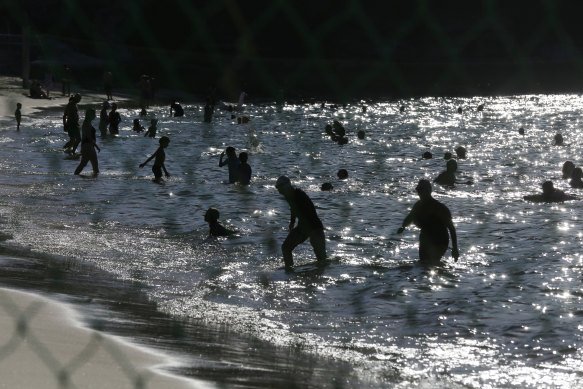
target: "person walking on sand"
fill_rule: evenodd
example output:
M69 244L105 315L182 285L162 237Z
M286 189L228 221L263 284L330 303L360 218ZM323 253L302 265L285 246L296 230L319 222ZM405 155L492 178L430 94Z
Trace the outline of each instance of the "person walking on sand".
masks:
M419 238L419 259L422 264L428 266L440 265L439 264L448 247L449 240L448 231L452 241L452 255L455 261L458 261L459 255L456 232L449 209L442 203L435 199L431 195L432 189L431 184L428 180L422 179L417 185L416 190L420 198L414 205L410 212L404 220L397 232L402 233L406 227L413 223L421 230Z
M316 212L313 202L303 190L293 187L289 178L285 176L282 176L277 179L275 186L279 193L283 195L289 206L291 214L289 228L289 232L281 247L286 270L291 270L293 266L293 256L292 251L300 244L309 238L318 262L323 263L326 259L326 245L323 225ZM296 217L299 223L295 226Z
M90 108L86 110L84 122L83 120L82 126L81 155L81 160L74 173L76 175L80 174L89 161L91 162L93 173L96 176L99 172L97 154L95 150L96 148L99 153L100 149L96 142L96 130L91 123L96 117L96 113L94 109Z
M149 161L155 158L154 165L152 166L152 170L155 176L154 181L159 183L162 179L162 169L164 172L166 177L170 177L170 175L166 169L164 162L165 162L165 153L164 149L169 145L170 139L166 136L162 136L159 141L160 146L145 162L139 165L140 168L144 167Z
M21 103L17 103L15 113L15 117L17 125L17 126L16 130L19 131L20 130L21 116L21 111L22 105Z

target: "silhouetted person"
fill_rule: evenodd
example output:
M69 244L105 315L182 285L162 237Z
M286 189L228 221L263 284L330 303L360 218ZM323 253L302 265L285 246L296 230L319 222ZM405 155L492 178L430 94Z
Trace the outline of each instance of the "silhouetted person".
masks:
M145 130L144 126L141 125L138 118L135 118L133 121L133 125L132 130L135 132L140 133L144 131Z
M144 136L145 137L155 138L157 131L157 124L158 120L154 118L152 118L150 124L150 125Z
M65 65L63 67L63 73L61 81L62 87L62 95L65 96L65 95L70 96L71 92L70 92L72 80L72 72L69 66Z
M563 179L567 179L571 178L571 177L573 170L575 167L574 163L571 161L565 161L562 167L562 175Z
M225 151L221 152L219 163L219 167L223 166L228 165L229 175L229 183L234 183L238 181L239 171L240 165L240 161L237 157L235 148L228 146ZM227 159L223 162L223 158L226 153Z
M176 100L175 100L171 103L170 108L170 116L172 116L172 112L174 111L174 117L183 117L184 115L184 111L182 107L178 101Z
M289 233L281 247L286 270L290 270L293 265L293 257L292 250L309 238L318 261L322 262L326 260L326 253L324 229L322 223L317 214L313 203L306 193L300 189L292 186L290 180L285 175L278 178L275 186L280 194L282 194L289 205L291 214L289 228ZM298 220L298 224L295 228L296 217Z
M106 94L106 98L108 101L113 99L112 95L113 81L113 76L111 72L109 71L105 71L103 77L103 81L104 89Z
M457 157L457 158L461 159L465 159L467 154L467 150L462 146L458 146L455 150Z
M446 161L451 159L452 157L452 153L450 152L445 152L444 155L444 160L446 160Z
M96 143L96 131L91 122L96 118L96 113L94 109L90 108L86 110L84 121L82 125L81 154L81 160L74 173L76 175L81 173L81 172L88 162L91 162L94 176L99 173L97 154L95 150L101 151L99 147Z
M327 182L326 182L321 185L321 190L324 191L331 191L333 189L333 185L331 183Z
M160 146L145 162L139 165L140 168L144 167L151 159L156 158L152 167L152 171L155 177L154 180L156 182L160 182L162 175L162 169L164 172L166 177L170 177L170 175L166 169L165 164L165 153L164 149L169 145L170 140L167 136L162 136L159 141Z
M66 107L63 117L64 127L65 131L68 133L70 140L62 147L67 150L74 155L77 147L81 141L81 137L79 121L79 115L78 108L77 104L81 101L81 95L77 93L73 96L69 98L69 102Z
M238 183L242 185L249 185L251 177L252 171L251 166L247 163L248 159L248 153L242 151L239 155L239 159L240 163L239 168Z
M360 139L364 139L365 137L365 131L363 130L359 130L357 133L357 137Z
M583 188L583 183L582 179L583 171L581 168L578 167L574 169L571 175L571 179L569 183L572 188L579 188L577 189Z
M109 122L109 118L107 110L111 107L108 101L104 101L102 105L102 108L100 112L100 118L99 125L98 125L101 135L102 138L106 136Z
M32 98L38 99L43 98L48 99L49 97L47 93L43 90L41 85L39 81L34 81L31 85L29 91L31 99Z
M432 159L432 153L428 151L427 151L423 153L422 158L425 159Z
M449 239L449 235L451 235L452 247L452 256L457 263L459 255L456 232L449 209L442 203L435 199L431 195L432 189L430 181L422 179L417 185L416 190L420 198L414 205L410 212L404 220L397 232L402 233L406 227L413 223L421 229L419 239L419 259L422 264L431 266L439 264L448 247Z
M520 135L525 135L525 131L524 128L520 127L518 131Z
M480 104L477 106L477 110L478 112L482 112L484 108L484 104Z
M15 118L17 125L16 130L18 131L20 130L21 118L21 111L22 105L21 103L17 103L15 113Z
M209 123L212 121L212 117L214 112L214 106L211 102L211 99L209 98L208 97L205 105L204 108L204 122Z
M564 145L564 141L563 136L559 133L554 136L554 144L558 146L562 146Z
M226 236L234 234L235 232L224 227L218 220L220 215L218 210L214 208L210 208L205 212L204 220L208 223L209 227L209 235L214 236Z
M541 194L524 196L524 200L535 202L561 202L578 199L576 197L566 194L562 191L554 188L552 181L545 181L542 185L543 194Z
M141 75L137 86L139 90L140 96L139 101L140 107L144 110L149 107L150 99L152 95L152 83L151 78L146 74Z
M343 169L339 169L337 173L337 177L341 180L347 179L348 177L348 173L346 169L342 168Z
M458 114L462 114L463 112L463 111L462 107L458 107L457 112Z
M455 172L457 171L457 162L453 159L449 159L446 164L446 171L439 174L437 178L434 179L434 183L436 183L440 185L449 187L453 187L456 182Z
M111 106L111 110L108 117L109 130L110 134L115 135L119 134L119 125L121 121L121 117L118 111L117 110L117 104L112 102Z

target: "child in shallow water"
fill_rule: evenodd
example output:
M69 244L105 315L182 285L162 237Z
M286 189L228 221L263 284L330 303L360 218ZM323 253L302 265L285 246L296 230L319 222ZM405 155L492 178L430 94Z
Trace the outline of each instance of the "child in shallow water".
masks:
M152 169L155 177L154 182L161 182L162 172L163 169L166 177L170 177L170 175L166 169L164 164L165 160L165 153L164 149L169 145L170 140L167 136L162 136L159 141L160 146L145 162L139 165L140 168L144 167L151 159L156 158Z
M208 223L209 227L209 235L214 236L227 236L235 233L235 231L230 230L226 228L219 223L218 219L220 215L218 210L214 208L210 208L205 212L204 220Z
M139 133L144 131L144 127L140 124L139 119L138 120L137 118L133 120L133 126L132 130Z

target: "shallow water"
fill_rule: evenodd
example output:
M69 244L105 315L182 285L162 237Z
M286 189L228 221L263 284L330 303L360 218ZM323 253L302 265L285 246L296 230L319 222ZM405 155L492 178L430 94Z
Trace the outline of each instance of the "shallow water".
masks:
M202 123L202 105L185 105L185 118L169 118L167 106L152 109L159 119L158 136L170 136L166 165L172 177L162 185L152 183L150 166L141 169L137 166L156 150L158 141L131 132L131 123L138 111L121 109L123 124L119 138L98 138L101 175L92 179L89 164L80 178L72 174L78 162L64 159L62 147L66 140L60 112L27 117L20 133L5 124L1 133L0 228L13 239L2 242L2 248L39 257L90 263L122 280L139 282L158 309L175 317L202 320L210 326L228 326L229 331L279 347L297 348L311 357L347 362L354 368L350 374L373 386L578 388L583 384L581 350L583 291L580 278L582 229L579 200L554 205L526 203L521 197L540 191L541 182L550 179L565 192L583 196L561 179L561 165L569 159L579 166L583 143L580 114L583 98L576 95L534 95L473 99L431 98L369 104L365 113L360 103L334 109L316 104L289 105L281 109L268 104L246 107L252 123L238 126L225 112L217 112L212 124ZM428 270L416 265L418 231L413 226L400 236L395 232L417 198L414 189L419 178L433 178L446 167L442 155L462 144L468 151L468 159L458 161L458 179L474 183L449 189L434 186L434 196L451 208L458 235L461 261L454 263L448 251L442 268ZM290 210L272 184L283 173L310 195L325 226L330 264L323 269L293 274L283 273L279 247L286 235ZM227 184L227 167L218 168L219 153L228 145L249 153L254 178L248 188ZM229 238L207 239L208 227L202 217L209 206L219 208L222 222L240 232ZM345 124L350 142L341 147L325 136L324 126L336 119ZM296 264L314 261L313 254L307 242L294 251ZM349 170L349 180L339 181L335 174L340 167ZM553 136L562 133L568 146L553 146ZM319 191L326 180L335 186L332 192ZM421 161L420 156L429 149L435 158ZM367 131L364 141L355 136L359 129ZM473 109L484 101L484 113ZM518 127L525 127L526 136L518 135ZM406 104L406 112L399 113L399 104Z

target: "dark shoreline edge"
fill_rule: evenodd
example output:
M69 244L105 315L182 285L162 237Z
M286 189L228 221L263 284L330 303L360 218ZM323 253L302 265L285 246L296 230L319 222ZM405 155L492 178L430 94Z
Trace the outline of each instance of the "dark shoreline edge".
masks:
M177 360L180 365L163 367L175 374L215 384L221 387L243 387L250 388L273 387L291 388L302 387L324 388L361 387L376 387L371 383L366 383L357 377L354 367L344 362L326 359L292 347L277 347L249 336L235 333L225 324L213 325L203 321L172 317L158 310L156 304L147 298L143 284L121 280L114 275L101 270L92 265L71 259L48 256L28 256L14 249L0 246L0 260L3 270L0 274L0 286L46 295L71 304L82 313L82 321L90 328L124 338L152 349L160 350Z

